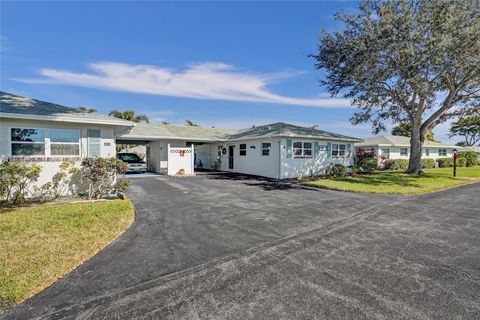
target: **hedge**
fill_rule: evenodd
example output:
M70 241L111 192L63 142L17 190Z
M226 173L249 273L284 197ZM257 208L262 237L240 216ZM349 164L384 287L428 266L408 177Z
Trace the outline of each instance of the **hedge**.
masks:
M466 152L461 152L459 153L460 159L465 159L467 168L468 167L471 167L476 165L479 164L478 159L477 161L478 156L476 152L474 151L464 151Z
M438 166L441 168L453 167L454 163L453 158L437 158L436 161L438 162ZM457 166L459 167L463 167L467 166L467 159L465 158L457 158Z
M375 158L365 158L367 159L363 159L358 165L358 166L360 170L359 171L363 173L372 173L376 170L378 169L378 160Z
M435 161L434 159L426 158L428 159L423 159L421 160L422 164L422 168L426 169L435 168Z
M453 167L453 158L437 158L436 160L438 164L439 167L442 168Z
M386 169L395 170L406 170L408 167L408 160L404 159L389 159L386 165Z

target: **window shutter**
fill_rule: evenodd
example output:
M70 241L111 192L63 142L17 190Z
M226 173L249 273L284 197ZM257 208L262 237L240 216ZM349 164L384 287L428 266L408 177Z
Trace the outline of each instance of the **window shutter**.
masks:
M315 141L314 144L314 152L313 150L314 154L313 155L314 157L318 156L320 152L319 151L319 145L318 141Z
M87 129L87 140L88 146L87 144L88 157L100 157L101 155L101 130L99 129Z
M351 157L352 155L352 151L351 144L347 144L346 146L347 150L347 157Z
M331 147L332 149L331 144L329 141L327 144L327 157L331 157Z
M292 140L288 140L287 138L286 143L286 149L287 147L286 153L286 157L288 158L292 158Z

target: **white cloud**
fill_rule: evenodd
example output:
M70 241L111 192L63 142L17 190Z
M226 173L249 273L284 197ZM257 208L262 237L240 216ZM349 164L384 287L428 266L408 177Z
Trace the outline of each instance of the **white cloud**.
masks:
M271 74L260 74L238 70L234 66L222 63L210 62L190 65L180 71L149 65L133 65L111 62L101 62L88 65L91 72L83 73L46 68L39 70L43 78L36 79L15 79L20 82L30 83L53 83L121 91L200 99L222 100L273 103L313 107L334 108L351 108L349 100L336 98L297 98L276 94L268 90L267 86L284 78L296 75L300 72L288 70Z

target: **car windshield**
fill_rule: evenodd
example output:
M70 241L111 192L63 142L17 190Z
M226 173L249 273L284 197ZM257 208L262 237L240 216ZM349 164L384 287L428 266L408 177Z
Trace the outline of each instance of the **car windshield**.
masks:
M141 159L135 154L120 154L119 157L122 161L141 161Z

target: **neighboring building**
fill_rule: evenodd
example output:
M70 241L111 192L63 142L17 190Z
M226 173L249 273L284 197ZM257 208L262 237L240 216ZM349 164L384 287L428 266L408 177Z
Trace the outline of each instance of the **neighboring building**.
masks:
M376 137L367 138L362 142L354 144L356 148L360 147L368 151L373 151L379 158L388 159L409 159L410 153L410 138L402 136L374 136ZM450 145L434 141L425 141L422 150L422 158L430 158L434 159L442 157L452 157L453 153L453 149L457 149L459 151L463 151L468 149L458 146Z
M82 112L76 109L0 92L0 159L4 161L27 161L39 163L44 167L39 183L48 182L57 171L60 162L70 158L78 162L85 157L112 157L116 155L116 144L141 145L145 150L148 169L154 172L172 174L180 173L193 174L195 168L211 169L250 174L280 179L322 174L330 164L337 163L347 166L353 164L354 144L363 140L320 130L283 123L276 123L243 130L231 130L193 126L165 125L135 123L95 113Z

